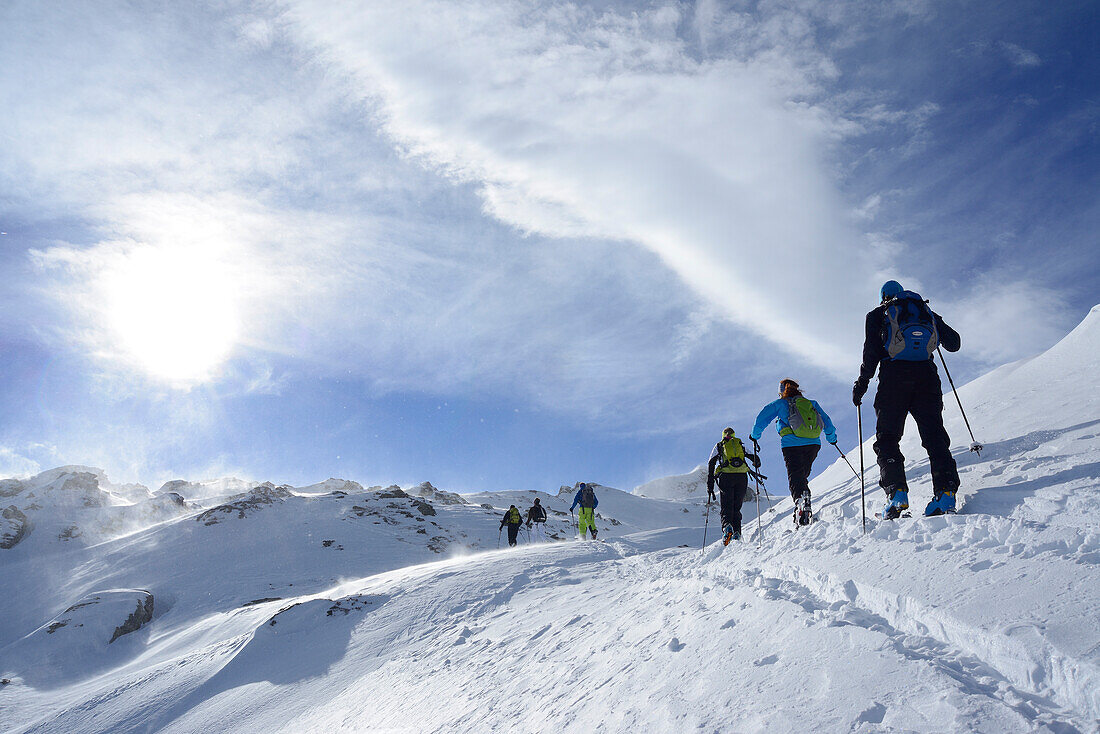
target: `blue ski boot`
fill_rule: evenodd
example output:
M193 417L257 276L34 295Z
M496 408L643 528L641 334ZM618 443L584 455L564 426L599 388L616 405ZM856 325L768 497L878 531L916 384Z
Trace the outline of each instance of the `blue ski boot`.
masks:
M736 535L732 526L727 524L723 527L724 532L723 545L727 545L733 540Z
M956 514L956 499L954 490L944 490L934 495L932 500L927 506L925 510L925 516L937 516L945 514Z
M907 489L899 489L894 492L882 513L882 518L886 520L890 520L898 518L905 511L909 508L907 493Z

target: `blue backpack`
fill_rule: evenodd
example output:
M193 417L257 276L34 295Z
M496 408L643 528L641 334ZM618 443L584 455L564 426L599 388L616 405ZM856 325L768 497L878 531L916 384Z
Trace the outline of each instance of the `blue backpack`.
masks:
M885 326L885 346L889 359L899 361L923 361L931 359L938 345L938 335L933 314L923 299L917 294L911 291L903 291L888 302L884 312Z

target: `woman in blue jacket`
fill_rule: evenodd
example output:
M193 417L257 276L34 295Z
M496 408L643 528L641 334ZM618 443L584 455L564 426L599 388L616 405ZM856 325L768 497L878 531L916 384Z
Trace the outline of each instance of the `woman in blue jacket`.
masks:
M816 401L807 399L802 393L797 382L789 378L781 381L779 388L780 398L766 405L760 412L750 435L755 449L759 453L758 441L765 427L775 420L781 440L781 447L788 475L790 492L795 502L794 522L799 525L808 525L812 519L812 514L808 481L812 465L821 447L820 436L823 431L827 441L835 446L837 439L834 426L830 418Z

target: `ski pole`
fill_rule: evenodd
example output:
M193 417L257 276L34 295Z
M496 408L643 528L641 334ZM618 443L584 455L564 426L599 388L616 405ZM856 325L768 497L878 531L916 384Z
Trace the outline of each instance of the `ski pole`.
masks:
M861 469L860 469L861 497L863 531L864 535L866 531L865 483L864 470L863 432L862 429L861 405L857 403L857 419L860 461Z
M758 547L762 545L763 539L762 523L759 499L761 486L758 474L754 473L756 488L756 503L758 526ZM760 448L757 441L753 438L754 453L759 461Z
M497 549L499 549L500 545L501 536L503 528L503 526L502 525L498 531L498 536Z
M940 360L950 384L966 426L970 435L972 442L969 449L979 455L984 446L976 441L954 384L939 346L937 344L937 353L939 354Z
M704 532L702 547L705 551L705 545L707 530L709 523L709 509L710 505L709 492L708 495L708 499L706 503L706 512Z
M766 481L768 477L757 472L752 472L750 469L750 473L753 477L761 482ZM769 505L770 510L773 502L773 501L766 487L766 485L760 484L760 486L764 491L766 497L767 497Z
M834 446L838 451L844 460L848 465L853 472L854 476L855 474L858 479L859 476L853 466L848 459L844 453L839 449L838 445L834 443Z

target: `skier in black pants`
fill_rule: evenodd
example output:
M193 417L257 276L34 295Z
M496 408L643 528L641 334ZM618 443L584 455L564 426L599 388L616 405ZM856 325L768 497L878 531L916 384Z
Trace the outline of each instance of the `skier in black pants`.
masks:
M774 422L781 440L781 448L788 475L789 487L794 505L793 521L798 525L809 525L813 519L810 490L808 483L813 463L820 450L820 436L824 433L827 441L835 445L837 440L834 426L829 416L816 401L808 399L804 396L798 383L792 379L786 378L779 383L779 398L764 406L758 415L749 437L756 449L765 427Z
M942 388L933 356L938 345L953 353L960 349L961 337L914 292L904 290L897 281L888 281L881 289L881 305L867 314L865 343L860 374L853 387L853 403L859 407L877 368L879 373L879 383L874 405L877 421L874 449L880 471L880 482L889 500L882 517L893 520L909 507L903 456L899 447L907 414L915 419L922 443L929 457L934 497L925 510L926 516L955 512L955 495L960 484L956 463L950 451L950 440L943 424Z
M502 530L507 524L508 530L508 540L509 546L516 546L519 529L523 522L521 514L517 507L513 504L503 515L500 526Z
M747 494L749 469L746 461L752 461L755 466L759 467L759 460L756 455L745 452L744 446L731 427L726 427L723 432L723 437L712 450L708 465L707 487L709 500L715 499L714 484L717 479L721 500L721 518L724 535L723 542L728 545L731 540L740 540L742 531L742 520L741 507Z

